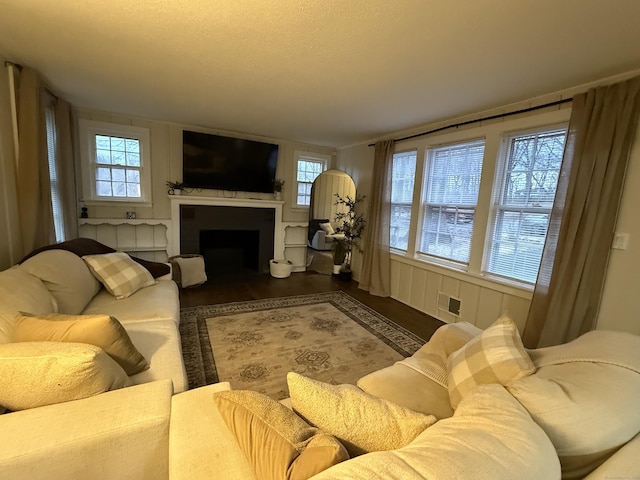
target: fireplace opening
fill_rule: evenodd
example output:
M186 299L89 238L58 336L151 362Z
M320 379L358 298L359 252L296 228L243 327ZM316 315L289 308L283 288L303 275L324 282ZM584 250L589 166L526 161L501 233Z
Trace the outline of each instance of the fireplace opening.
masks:
M260 273L259 258L260 231L256 230L200 230L200 253L204 258L207 277L212 278L221 275L235 274L233 275Z

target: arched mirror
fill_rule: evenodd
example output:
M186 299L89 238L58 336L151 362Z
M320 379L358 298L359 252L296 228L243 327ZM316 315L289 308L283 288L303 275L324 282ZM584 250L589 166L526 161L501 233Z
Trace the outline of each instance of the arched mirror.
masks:
M356 191L355 184L350 176L345 172L335 169L330 169L320 174L313 183L311 191L311 199L309 213L308 246L317 251L331 251L333 240L332 231L336 226L336 214L345 209L344 205L336 205L336 193L343 197L349 196L355 199ZM329 223L330 227L325 224Z

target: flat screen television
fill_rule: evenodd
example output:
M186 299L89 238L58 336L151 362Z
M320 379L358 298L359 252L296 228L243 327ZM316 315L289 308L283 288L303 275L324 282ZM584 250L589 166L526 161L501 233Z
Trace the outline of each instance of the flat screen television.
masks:
M201 189L212 189L233 191L256 192L272 193L277 164L278 150L278 145L248 140L189 131L184 130L183 135L183 181L186 187Z

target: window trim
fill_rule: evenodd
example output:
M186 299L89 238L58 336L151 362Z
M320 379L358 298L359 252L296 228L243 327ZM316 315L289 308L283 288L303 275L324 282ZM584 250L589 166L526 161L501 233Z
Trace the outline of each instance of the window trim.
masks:
M84 119L79 119L79 126L80 154L81 160L83 203L87 205L97 205L148 206L152 206L151 162L150 147L150 132L149 128ZM140 141L140 182L141 196L139 200L129 197L98 197L96 193L94 161L95 157L95 138L97 134L136 139Z
M414 202L416 191L415 179L417 175L419 153L417 148L410 148L394 152L392 156L392 162L395 162L395 155L401 155L414 154L411 156L415 157L414 172L414 183L412 189L412 198L410 203L404 202L393 202L393 198L391 196L390 206L392 210L394 206L408 206L411 212L409 220L409 226L407 234L407 248L404 249L391 245L391 238L390 241L390 251L395 252L402 252L404 255L411 248L412 244L411 228L413 220L415 214L414 209ZM391 231L392 225L391 218L389 224ZM392 175L392 182L393 180L393 173ZM392 172L393 170L393 164L392 166Z
M299 205L297 202L298 182L297 178L298 172L298 164L300 160L306 160L321 163L322 165L322 169L320 174L328 170L331 159L331 155L305 151L294 151L294 157L292 183L293 186L291 190L290 196L292 203L292 210L309 211L309 205ZM299 182L303 184L308 182Z
M518 132L556 127L568 124L572 109L564 107L512 119L496 121L485 124L413 139L396 143L394 154L413 149L418 150L418 159L416 167L413 204L409 238L409 246L407 251L392 249L395 260L425 268L429 271L446 271L456 278L462 279L478 285L488 282L500 287L531 293L534 285L495 275L484 271L484 250L490 230L489 215L493 199L493 185L495 181L499 153L503 136ZM428 149L436 146L473 140L485 138L485 153L480 188L474 221L474 231L472 236L469 265L462 265L417 253L417 247L420 218L418 210L422 202L426 165L425 156Z

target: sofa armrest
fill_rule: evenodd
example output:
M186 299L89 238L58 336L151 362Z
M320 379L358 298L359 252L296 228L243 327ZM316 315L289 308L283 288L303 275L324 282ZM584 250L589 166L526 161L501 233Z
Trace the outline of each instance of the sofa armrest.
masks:
M621 448L604 463L590 474L583 480L627 479L632 479L637 478L640 473L640 432Z
M6 414L0 416L0 443L4 446L0 451L0 479L28 478L32 480L67 480L97 478L130 479L155 479L168 478L168 450L169 426L172 388L170 379L121 389L83 399Z

